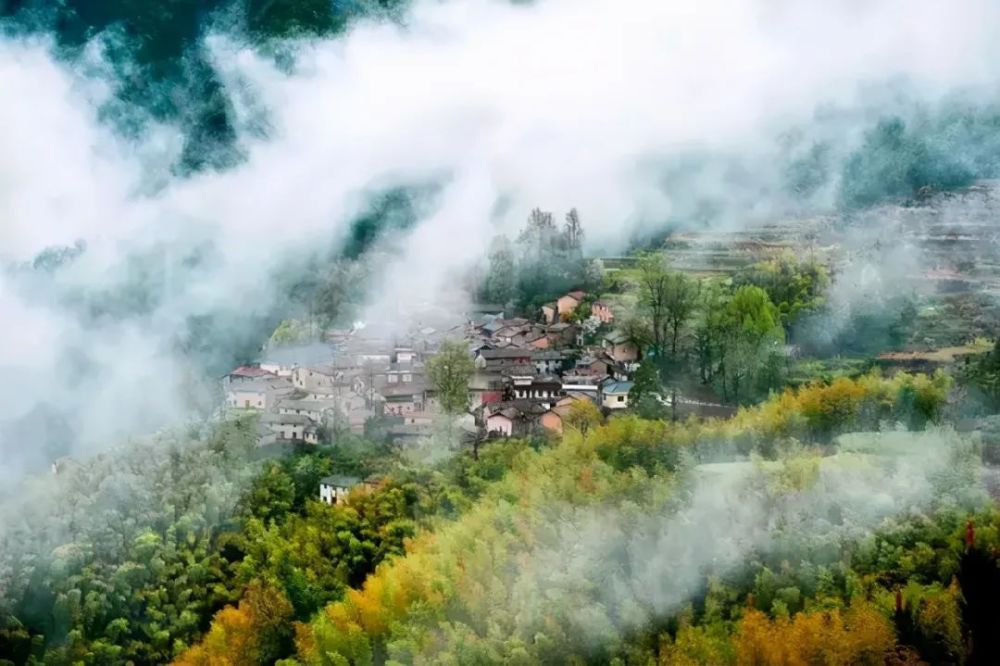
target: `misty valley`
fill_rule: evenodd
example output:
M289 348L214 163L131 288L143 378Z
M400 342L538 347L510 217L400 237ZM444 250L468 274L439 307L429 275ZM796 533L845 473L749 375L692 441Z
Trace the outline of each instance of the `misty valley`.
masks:
M775 3L762 0L336 0L226 0L165 2L0 0L0 396L0 665L349 666L547 664L796 666L1000 664L1000 60L995 57L1000 5L986 0Z

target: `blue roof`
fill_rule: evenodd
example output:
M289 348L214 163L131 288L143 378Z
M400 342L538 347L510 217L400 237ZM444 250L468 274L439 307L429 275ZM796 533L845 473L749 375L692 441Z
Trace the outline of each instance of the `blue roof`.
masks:
M631 381L613 381L605 384L602 389L605 394L621 394L628 393L635 383Z

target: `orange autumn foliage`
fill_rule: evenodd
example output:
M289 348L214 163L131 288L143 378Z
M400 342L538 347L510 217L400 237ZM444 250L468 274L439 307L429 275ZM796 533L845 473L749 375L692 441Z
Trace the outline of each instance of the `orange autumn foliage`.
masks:
M739 623L733 639L736 653L736 663L742 666L811 666L817 664L833 666L872 664L884 664L897 647L891 622L872 605L856 600L846 611L835 609L799 613L792 617L780 617L772 619L762 612L755 609L748 610Z
M254 581L247 589L237 608L229 605L215 614L210 630L199 644L187 650L174 660L173 666L240 666L264 662L273 657L268 654L279 633L289 631L292 614L291 604L280 590Z

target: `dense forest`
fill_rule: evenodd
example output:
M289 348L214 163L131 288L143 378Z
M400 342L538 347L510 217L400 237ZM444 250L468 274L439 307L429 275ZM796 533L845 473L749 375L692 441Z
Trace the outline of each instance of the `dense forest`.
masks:
M673 204L612 250L590 243L590 231L619 221L589 221L586 210L526 206L520 227L494 228L458 279L473 307L427 355L426 377L436 408L433 436L402 445L387 433L403 419L374 409L359 428L319 428L315 443L280 441L264 445L265 417L251 410L222 408L217 380L237 366L259 364L262 351L327 342L365 311L380 276L400 260L388 240L409 238L435 209L451 175L364 186L341 231L260 269L274 293L189 312L170 299L177 293L200 295L225 255L212 239L148 244L117 258L109 279L75 284L72 272L93 250L74 238L17 261L3 259L0 288L60 315L81 342L53 362L63 382L83 393L105 381L84 337L132 327L164 345L149 352L181 360L185 398L198 403L197 419L78 452L79 412L53 398L0 430L3 455L17 451L26 473L0 488L0 665L359 666L413 664L1000 664L1000 322L988 319L997 297L988 287L996 260L923 265L889 278L885 298L837 294L857 276L841 248L810 241L810 250L742 239L739 265L693 269L673 260L674 232L723 227L763 200L783 215L822 216L832 237L866 238L872 219L887 224L905 210L930 211L1000 172L1000 101L960 91L925 105L904 80L884 92L822 108L807 126L770 128L751 150L686 147L652 160L660 193ZM404 0L179 0L167 2L0 0L0 30L6 40L42 38L55 59L77 72L95 66L112 91L99 108L99 122L127 143L162 122L178 130L184 144L169 172L176 182L231 171L247 159L241 133L269 139L267 116L242 124L206 40L221 34L294 75L303 45L341 37L363 20L408 29ZM497 437L470 403L469 379L489 363L463 337L486 310L544 329L576 327L577 335L556 352L564 369L618 344L633 346L636 358L608 370L608 383L626 386L621 411L589 398L563 412L559 429ZM346 502L321 502L320 481L335 475L359 479ZM927 226L919 243L981 244L977 237ZM545 323L542 309L573 293L574 308ZM936 343L944 319L959 332L951 345ZM162 389L155 365L143 390ZM935 285L910 289L911 272ZM730 250L713 241L708 252L716 259ZM599 305L615 312L613 321L593 314Z
M846 664L890 657L990 661L991 642L973 636L989 623L997 516L978 480L983 458L992 459L1000 439L973 438L933 425L943 418L948 379L897 374L892 380L873 375L790 389L730 420L678 423L632 417L583 419L561 440L511 440L429 465L382 446L349 437L329 446L271 457L257 450L245 420L224 424L204 433L187 433L76 465L23 501L20 527L3 544L7 615L0 645L14 663L117 663L248 664L293 658L305 664L519 660L527 664L575 654L584 661L748 663L749 655L780 649ZM380 474L379 485L343 506L326 506L313 497L317 479L333 471ZM690 548L693 528L718 534L711 566ZM891 422L922 423L923 433L878 429ZM712 464L754 450L759 462ZM983 592L979 603L967 595L966 584ZM785 663L777 652L762 663Z

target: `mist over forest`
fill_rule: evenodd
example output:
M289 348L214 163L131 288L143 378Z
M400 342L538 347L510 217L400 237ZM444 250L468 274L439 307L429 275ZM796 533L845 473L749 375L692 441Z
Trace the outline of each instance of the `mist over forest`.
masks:
M801 663L996 663L1000 443L1000 61L995 56L1000 7L986 0L796 3L626 0L223 0L165 2L0 0L0 368L7 379L0 391L0 664Z

